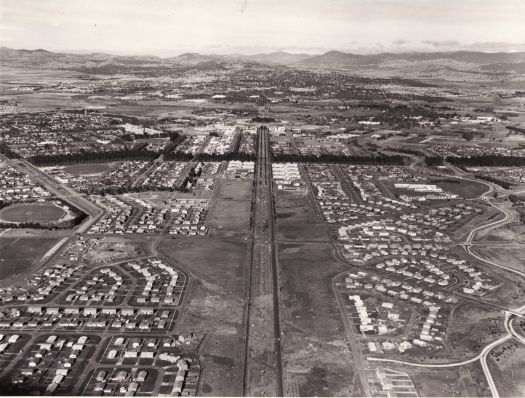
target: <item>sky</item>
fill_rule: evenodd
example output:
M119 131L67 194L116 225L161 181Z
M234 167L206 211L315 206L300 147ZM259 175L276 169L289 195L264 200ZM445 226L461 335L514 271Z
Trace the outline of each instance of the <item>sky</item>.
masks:
M314 54L332 50L360 53L470 50L493 51L525 51L525 0L88 0L0 0L0 46L30 49L42 48L52 51L87 52L104 52L120 54L142 54L170 56L186 52L196 52L209 54L260 53L279 51Z

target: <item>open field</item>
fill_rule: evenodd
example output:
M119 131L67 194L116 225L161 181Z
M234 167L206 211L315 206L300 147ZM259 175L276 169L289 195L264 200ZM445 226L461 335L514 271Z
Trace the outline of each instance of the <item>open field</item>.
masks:
M325 243L299 243L279 243L279 260L283 290L281 294L283 306L282 314L283 330L283 357L285 364L285 390L289 395L316 396L359 396L363 394L354 367L364 365L355 362L346 341L344 329L331 286L331 280L336 274L345 270L347 266L334 259L332 245Z
M330 241L330 226L325 223L320 221L311 199L308 195L300 195L284 192L277 192L275 196L277 223L277 232L278 240L317 241Z
M210 229L209 236L213 237L242 238L246 237L249 232L250 222L251 196L252 182L222 182L219 192L211 206L210 212L207 218L207 224Z
M499 392L500 396L505 397L521 397L525 396L525 347L514 340L505 343L493 349L488 358L488 365L493 375L494 380Z
M84 176L97 175L101 174L109 170L115 166L115 163L89 163L85 164L76 164L64 166L64 171L73 175L80 175Z
M515 246L505 247L491 246L493 247L474 246L473 251L480 254L482 258L485 258L496 263L504 265L522 272L525 272L525 248L521 245L517 245Z
M496 340L505 334L505 330L503 324L504 315L503 311L470 303L464 303L456 307L453 311L450 317L445 349L436 352L436 357L452 361L457 360L462 360L476 356L484 346ZM476 329L476 333L471 332Z
M480 364L476 363L459 367L443 368L436 369L405 366L401 366L393 364L388 364L387 368L407 373L410 377L419 396L424 397L490 397L490 391L487 385Z
M481 245L495 243L506 243L525 244L525 224L512 222L502 227L493 229L485 231L479 233L477 242Z
M486 185L477 182L464 180L458 180L458 183L446 182L436 182L436 185L442 188L446 192L448 192L459 195L460 197L468 199L476 198L490 189Z
M41 237L34 237L30 238L0 238L0 280L4 279L8 279L17 275L27 273L45 254L49 250L57 243L57 239Z
M243 308L243 279L247 248L246 243L208 239L190 239L162 240L158 247L159 252L167 258L182 262L186 268L195 278L185 313L181 315L180 331L187 334L192 333L206 337L201 352L201 361L204 377L202 392L205 395L219 396L224 395L233 396L242 394L242 330Z
M59 220L66 214L64 210L52 203L45 202L41 203L14 204L0 210L0 221L16 223L32 222L41 223L54 222Z

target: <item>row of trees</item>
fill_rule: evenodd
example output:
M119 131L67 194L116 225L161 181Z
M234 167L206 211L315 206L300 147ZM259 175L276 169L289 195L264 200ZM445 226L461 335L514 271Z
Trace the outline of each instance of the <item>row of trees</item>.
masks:
M190 153L178 152L171 152L164 155L164 160L185 161L189 161L193 160L200 161L216 162L225 161L232 161L236 160L241 161L255 161L255 155L253 154L241 152L231 152L223 154L209 154L203 153L195 155Z
M324 163L347 164L372 165L404 165L406 157L399 155L389 155L367 156L351 155L351 156L331 154L309 155L287 154L279 154L277 155L273 155L273 160L278 162L309 163Z
M61 164L70 164L93 163L124 160L152 160L158 157L158 153L151 151L138 149L140 150L109 151L103 152L91 152L66 154L46 155L37 155L28 158L28 161L38 166L54 165Z
M479 179L493 183L498 185L505 189L509 189L516 185L508 181L507 181L490 176L481 174L477 174L474 176L478 179Z
M454 165L470 167L480 166L481 167L485 166L488 167L502 167L525 166L525 157L515 156L508 156L486 155L478 155L480 156L464 157L447 157L445 160Z

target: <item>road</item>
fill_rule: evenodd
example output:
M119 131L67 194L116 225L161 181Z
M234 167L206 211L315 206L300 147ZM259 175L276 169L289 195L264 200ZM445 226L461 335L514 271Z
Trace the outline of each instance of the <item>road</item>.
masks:
M66 202L71 204L79 209L88 215L88 217L76 230L77 233L85 233L89 228L103 213L103 211L79 193L75 191L71 188L64 184L60 183L37 167L25 160L18 160L11 162L11 164L28 175L50 192Z
M253 222L250 261L246 278L248 293L246 297L245 314L245 337L243 387L243 395L268 396L283 396L283 377L282 362L280 302L279 294L280 290L278 267L277 250L275 236L275 220L272 186L272 174L269 135L267 127L260 127L257 132L257 155L255 167L255 183L252 207L252 218Z

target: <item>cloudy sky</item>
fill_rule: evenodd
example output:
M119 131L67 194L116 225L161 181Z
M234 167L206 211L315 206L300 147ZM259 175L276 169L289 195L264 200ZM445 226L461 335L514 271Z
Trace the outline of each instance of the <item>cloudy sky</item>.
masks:
M252 53L282 50L294 52L319 53L329 50L338 50L362 53L372 53L384 51L439 51L463 49L490 51L508 51L525 50L525 0L91 0L0 0L0 45L15 48L42 48L55 51L100 51L124 54L149 54L167 56L190 51L205 53Z

